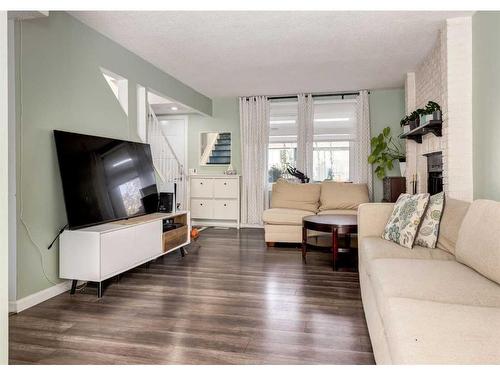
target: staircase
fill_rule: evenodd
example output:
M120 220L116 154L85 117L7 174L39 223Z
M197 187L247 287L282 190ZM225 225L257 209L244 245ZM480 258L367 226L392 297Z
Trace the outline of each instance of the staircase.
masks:
M219 133L217 140L214 145L211 151L210 155L208 159L207 164L230 164L231 160L231 133Z
M153 164L159 177L159 181L157 181L158 191L162 192L167 191L171 191L173 183L177 184L176 195L176 206L177 210L185 210L187 206L186 195L186 180L184 172L184 167L180 162L171 145L168 139L163 132L156 116L150 105L148 105L147 143L151 145Z

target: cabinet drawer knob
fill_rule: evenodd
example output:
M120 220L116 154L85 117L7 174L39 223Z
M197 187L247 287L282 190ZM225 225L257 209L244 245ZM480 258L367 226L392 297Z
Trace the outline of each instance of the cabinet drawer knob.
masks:
M225 183L224 181L224 185L227 185L226 181Z
M228 204L224 204L224 207L228 206L226 205Z
M203 206L203 203L200 203L200 206Z
M203 185L203 182L200 182L200 185Z

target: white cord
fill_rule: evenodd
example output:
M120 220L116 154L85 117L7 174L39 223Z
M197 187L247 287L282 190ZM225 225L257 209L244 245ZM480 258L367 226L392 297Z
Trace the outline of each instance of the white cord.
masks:
M20 30L19 34L20 42L19 64L18 68L19 76L19 91L20 119L19 135L20 153L20 161L19 165L20 181L19 193L20 205L20 221L25 229L29 239L39 253L42 271L44 276L48 282L54 285L59 284L50 279L45 269L44 260L44 256L40 246L37 244L32 235L28 225L25 221L23 215L24 211L23 196L23 116L22 93L23 84L22 77L22 50L23 52L22 43L23 38L22 31L22 20L20 20Z

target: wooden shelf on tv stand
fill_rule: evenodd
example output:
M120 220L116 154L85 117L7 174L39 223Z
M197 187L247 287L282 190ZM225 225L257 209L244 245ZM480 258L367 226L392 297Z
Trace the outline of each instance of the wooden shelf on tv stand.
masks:
M163 233L163 239L162 237L163 245L163 251L168 252L179 247L181 245L187 242L189 234L188 218L186 213L170 217L173 221L173 222L177 224L182 224L182 226L172 230Z

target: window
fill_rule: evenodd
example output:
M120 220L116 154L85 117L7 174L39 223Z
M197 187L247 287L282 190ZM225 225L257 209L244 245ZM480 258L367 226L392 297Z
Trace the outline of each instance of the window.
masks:
M106 81L117 99L124 112L128 115L128 80L114 73L103 68L100 68L103 76Z
M291 101L273 101L270 105L270 128L269 137L268 160L268 181L271 183L276 181L281 177L286 176L286 169L287 165L295 166L297 158L297 100Z
M314 124L313 147L313 174L312 179L315 181L322 181L326 179L331 179L337 181L347 181L351 180L352 162L352 148L356 138L357 119L356 114L356 101L353 99L315 99L314 104Z
M349 142L313 142L313 181L322 181L326 179L337 181L345 181L349 180Z
M357 144L357 125L356 100L350 98L340 99L328 97L328 98L314 98L314 118L312 150L313 154L311 181L320 181L330 179L336 181L353 181L354 163L353 159L354 149ZM298 114L298 100L282 100L270 102L270 129L268 153L268 180L270 184L282 177L290 177L286 172L286 167L290 165L295 166L298 159L297 150L298 124L297 120Z

